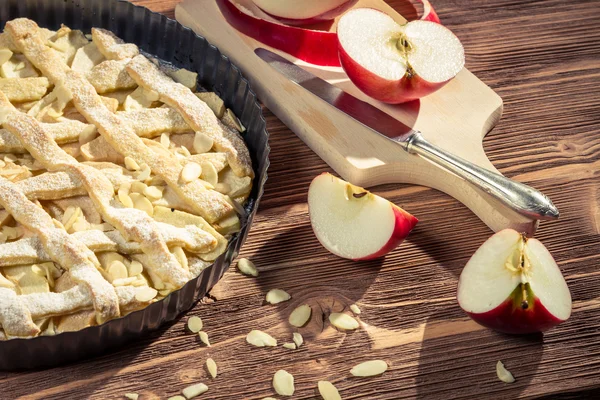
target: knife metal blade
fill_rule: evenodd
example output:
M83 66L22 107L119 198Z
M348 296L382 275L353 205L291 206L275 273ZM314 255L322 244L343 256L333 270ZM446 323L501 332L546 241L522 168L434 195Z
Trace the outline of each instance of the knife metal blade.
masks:
M553 220L559 218L559 212L549 198L539 191L526 185L509 179L500 174L490 171L452 154L426 141L421 134L372 105L359 99L296 65L275 53L263 48L257 48L254 53L282 75L304 88L337 109L343 112L375 132L389 139L411 154L417 154L467 180L515 211L530 218L535 219Z

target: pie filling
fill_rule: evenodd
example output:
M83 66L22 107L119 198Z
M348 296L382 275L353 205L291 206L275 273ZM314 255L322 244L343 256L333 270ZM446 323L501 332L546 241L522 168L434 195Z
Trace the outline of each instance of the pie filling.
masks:
M168 66L142 55L135 44L126 43L107 30L94 28L89 36L65 26L54 32L37 26L35 22L23 18L9 21L0 36L0 339L46 335L79 330L143 308L162 299L191 280L225 251L229 237L240 230L240 214L250 193L254 175L248 150L240 134L245 127L216 94L202 91L197 86L197 73Z

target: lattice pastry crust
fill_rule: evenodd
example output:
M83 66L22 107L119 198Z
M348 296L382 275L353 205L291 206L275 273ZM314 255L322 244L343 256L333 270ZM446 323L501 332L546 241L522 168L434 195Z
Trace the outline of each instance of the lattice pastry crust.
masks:
M215 93L195 93L197 77L193 72L164 67L140 54L139 49L103 29L92 29L90 42L82 32L63 27L55 32L43 29L27 18L9 21L0 38L0 338L29 337L82 329L147 306L187 283L226 250L229 236L240 230L239 211L250 193L254 175L249 154L240 134L245 128Z

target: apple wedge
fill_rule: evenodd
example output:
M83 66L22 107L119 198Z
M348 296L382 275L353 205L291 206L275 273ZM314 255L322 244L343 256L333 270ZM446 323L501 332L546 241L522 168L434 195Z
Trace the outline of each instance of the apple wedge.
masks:
M492 236L479 248L467 263L460 276L457 296L460 307L474 320L482 325L501 332L516 334L522 334L545 331L569 318L572 306L571 295L562 273L550 253L538 240L526 237L511 229L505 229Z
M337 28L341 64L351 81L366 94L383 102L397 104L421 98L438 90L462 70L465 60L463 47L460 41L450 30L435 22L420 20L408 22L404 25L399 25L388 15L378 10L367 8L357 8L349 11L340 18Z
M266 13L275 18L283 23L290 25L303 25L312 24L333 19L354 5L358 0L306 0L302 1L292 0L253 0L254 3Z
M385 255L396 247L403 241L418 222L417 218L390 202L379 196L373 194L362 188L355 186L328 173L324 173L316 177L311 183L308 194L308 202L311 224L316 237L325 248L334 254L344 258L356 260L366 260L375 258Z

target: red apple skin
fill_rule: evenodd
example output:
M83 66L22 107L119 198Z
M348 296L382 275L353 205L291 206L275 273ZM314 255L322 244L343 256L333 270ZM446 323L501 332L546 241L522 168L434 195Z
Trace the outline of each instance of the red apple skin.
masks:
M520 303L515 305L515 301L511 296L496 308L485 313L467 313L473 320L482 325L500 332L511 334L526 334L546 331L564 321L557 318L550 313L543 305L536 296L534 302L525 310L520 307Z
M398 206L392 204L395 220L394 230L389 240L380 250L373 254L359 259L353 259L356 261L369 260L381 257L387 254L401 244L406 238L418 222L418 219Z
M283 18L269 13L261 9L264 12L273 18L287 25L298 26L309 25L332 20L346 11L356 4L359 0L348 0L347 2L339 6L325 12L317 16L311 18L303 19L297 19Z
M385 79L371 72L353 60L344 49L338 39L340 63L346 73L352 82L362 91L369 96L380 101L391 104L398 104L418 99L423 97L436 91L445 85L448 81L437 83L432 83L425 80L418 76L410 76L406 74L399 80L391 80Z
M297 58L316 65L340 67L338 52L337 34L333 32L319 31L288 26L276 23L246 14L237 7L232 0L217 0L225 18L234 28L266 45L285 52Z

